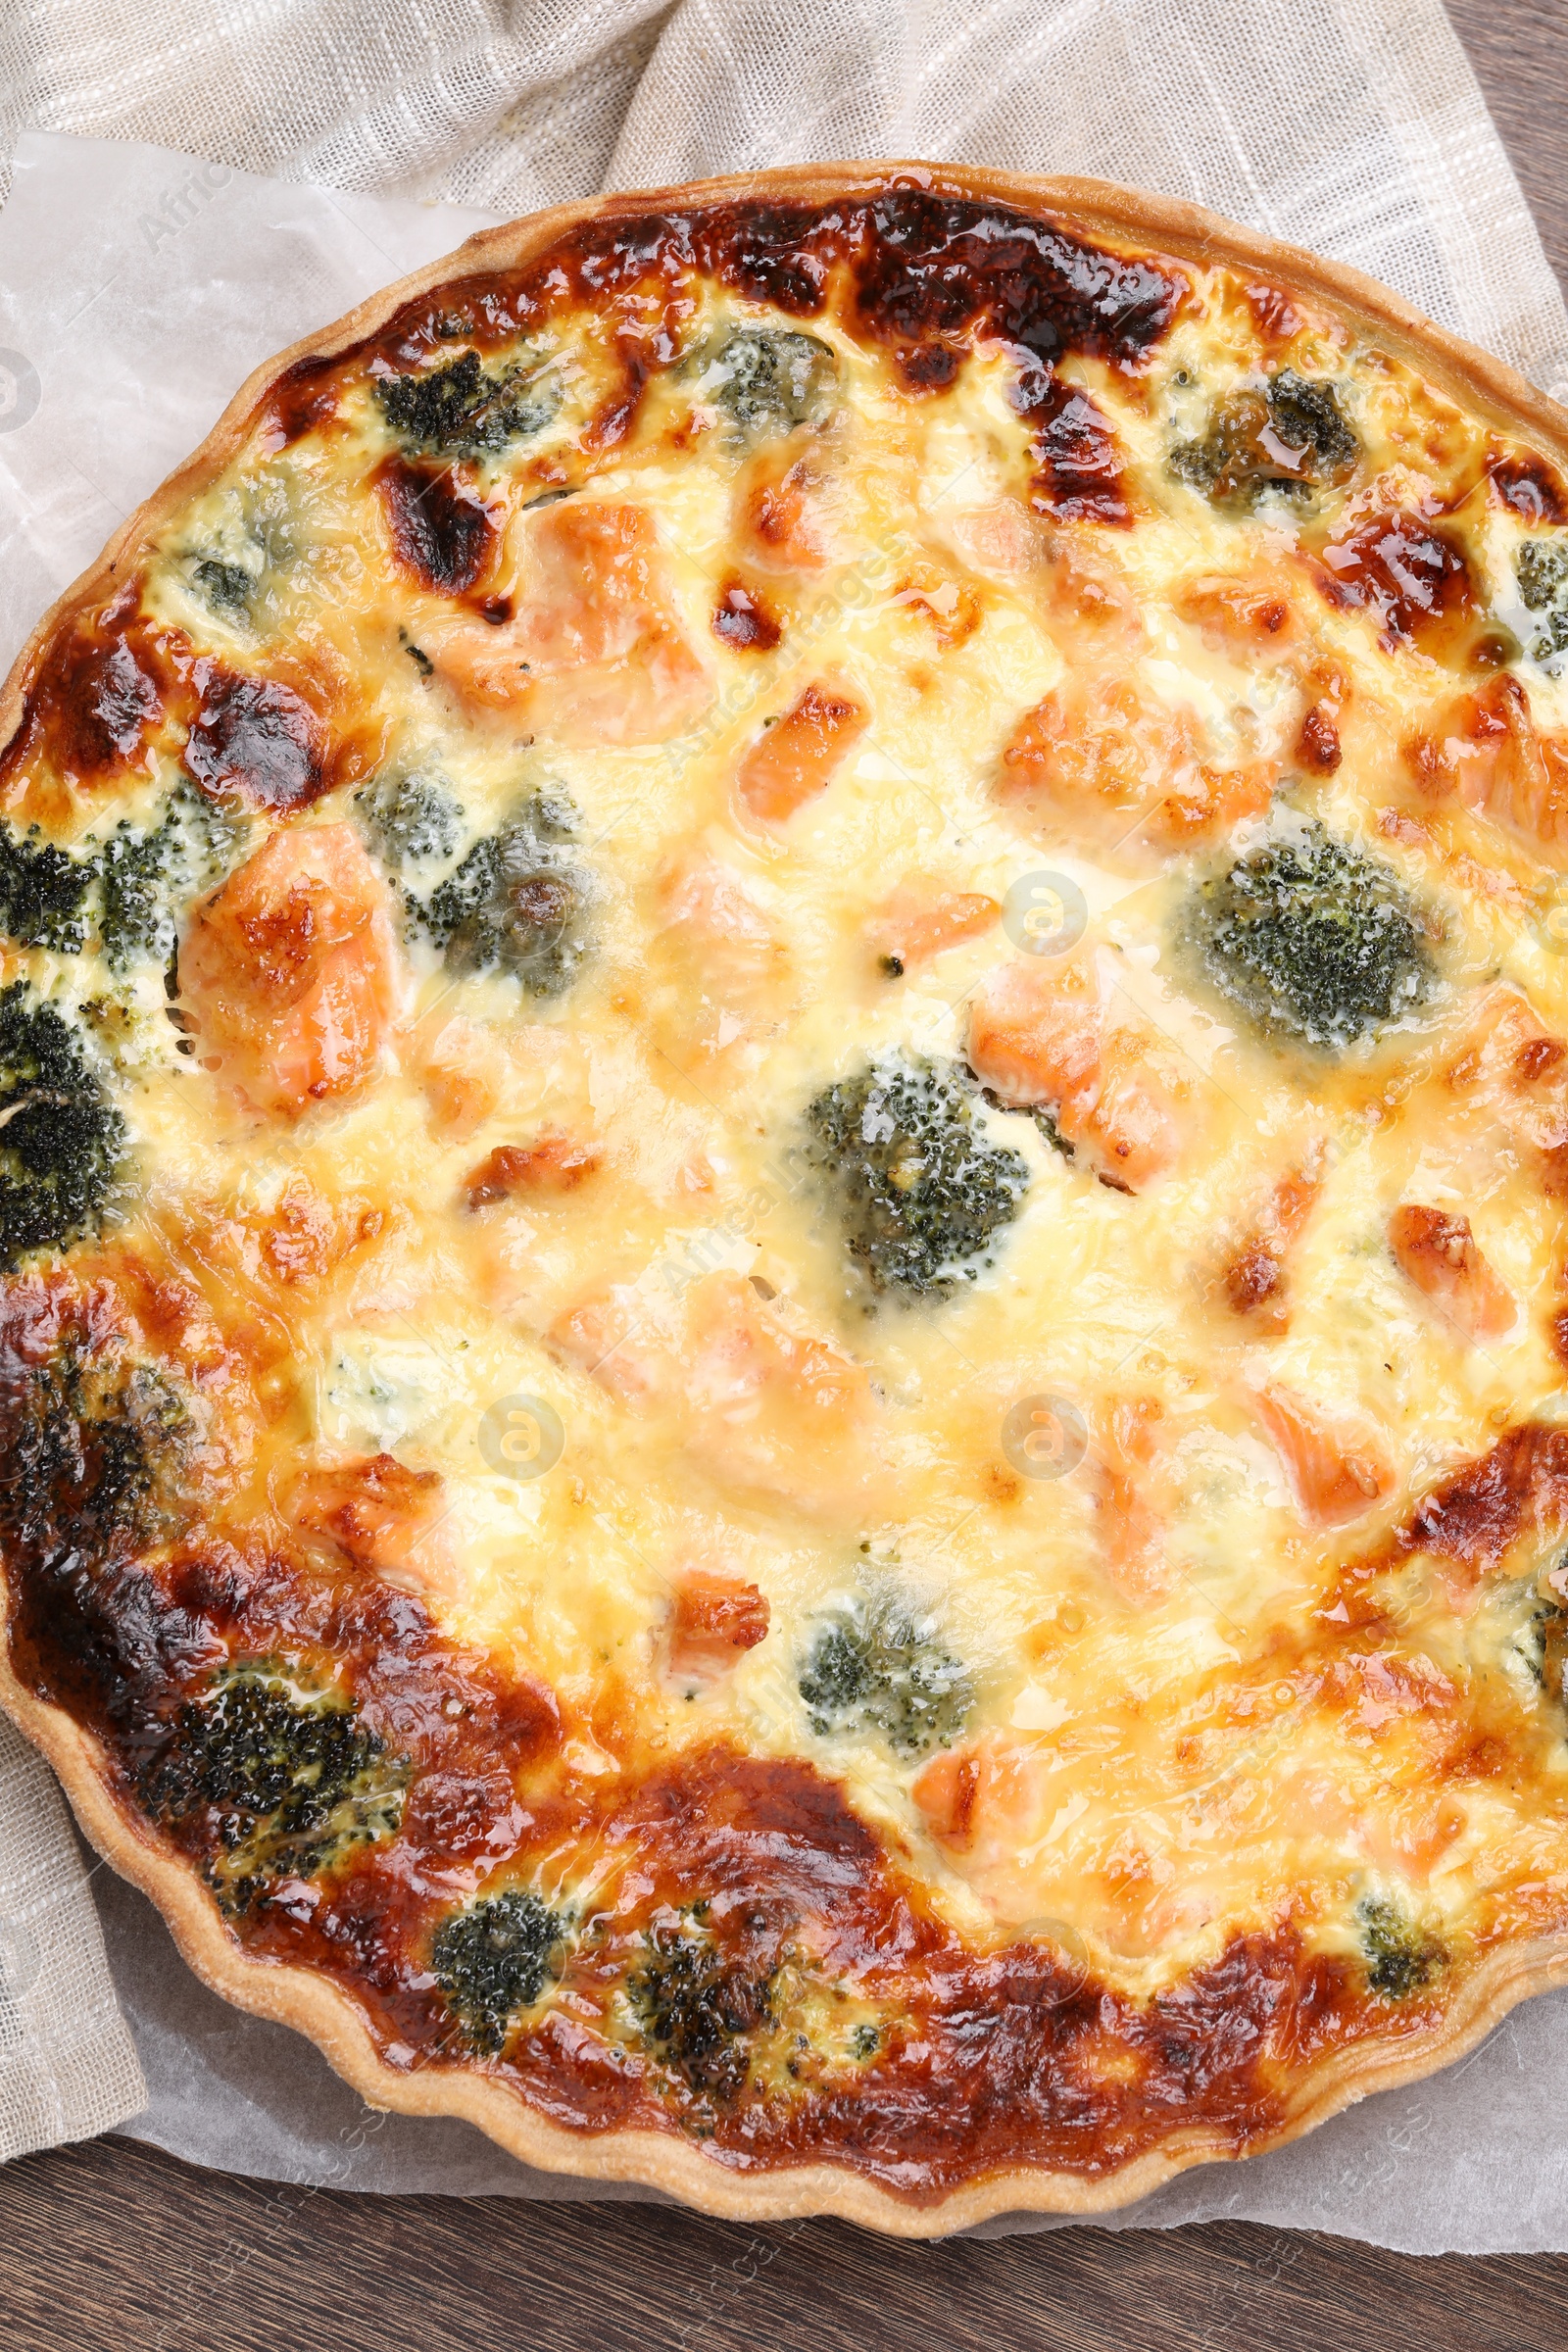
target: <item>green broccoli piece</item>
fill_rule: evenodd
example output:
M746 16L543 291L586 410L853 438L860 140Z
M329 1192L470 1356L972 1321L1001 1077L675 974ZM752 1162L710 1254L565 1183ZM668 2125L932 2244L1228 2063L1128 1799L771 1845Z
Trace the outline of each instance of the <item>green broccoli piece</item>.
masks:
M514 2016L538 2001L547 1984L559 1975L566 1922L532 1892L513 1890L482 1897L442 1921L431 1941L431 1970L467 2041L481 2053L494 2056L502 2050Z
M698 353L699 390L716 403L743 433L756 438L787 433L803 423L818 420L832 401L837 385L837 361L829 345L804 333L741 325Z
M849 1255L877 1293L947 1296L961 1279L976 1279L975 1260L996 1233L1015 1217L1030 1176L1022 1154L989 1142L974 1121L975 1085L963 1065L892 1054L880 1056L857 1076L830 1086L807 1108L808 1155L837 1194Z
M1568 1613L1554 1601L1542 1603L1534 1622L1539 1662L1535 1669L1544 1690L1559 1707L1568 1706Z
M163 824L151 834L122 824L105 845L102 863L101 930L106 958L112 971L122 974L139 961L152 958L167 964L175 948L175 923L167 893L174 842Z
M916 1758L950 1745L961 1733L974 1707L975 1691L969 1672L940 1642L934 1621L916 1619L896 1596L882 1594L842 1603L817 1630L798 1681L811 1732L818 1738L870 1736L881 1740L896 1757Z
M1169 458L1169 471L1223 506L1250 508L1267 491L1283 491L1298 496L1343 481L1354 468L1362 452L1359 439L1343 413L1333 384L1284 369L1269 377L1263 389L1236 391L1215 405L1204 439L1180 445Z
M223 1911L242 1916L285 1879L312 1879L339 1866L357 1847L392 1837L401 1822L411 1766L358 1722L352 1706L334 1690L306 1694L281 1663L266 1660L220 1670L208 1691L178 1708L167 1746L140 1776L141 1799L152 1818L174 1830L196 1829L209 1848L205 1871Z
M1433 968L1415 914L1394 870L1335 838L1315 819L1297 825L1200 885L1185 913L1186 937L1209 982L1271 1037L1284 1037L1320 1048L1342 1050L1416 1009L1433 984Z
M183 778L168 798L156 826L138 826L123 818L104 845L100 858L100 933L110 970L120 974L148 959L167 965L174 950L178 925L189 899L224 875L245 830L243 821L225 813Z
M1422 1989L1446 1963L1448 1955L1440 1941L1424 1933L1404 1912L1388 1899L1365 1896L1356 1905L1355 1918L1366 1964L1369 1989L1387 1998L1401 1999Z
M192 565L192 578L207 603L220 616L243 624L249 620L258 576L239 564L217 557L196 558Z
M77 1566L134 1552L169 1536L176 1522L193 1431L184 1403L170 1384L148 1366L126 1365L121 1357L86 1361L69 1347L30 1369L11 1424L6 1528L20 1551Z
M1540 537L1524 540L1514 562L1520 596L1526 609L1540 617L1541 629L1529 648L1533 659L1543 664L1568 649L1568 536L1548 538Z
M217 617L247 631L256 623L258 601L267 586L269 574L285 573L304 552L309 538L302 524L301 485L286 458L233 480L224 491L216 512L210 515L198 543L177 551L195 594Z
M433 863L452 856L462 832L462 809L449 779L435 771L393 771L355 795L372 847L387 865L397 871L410 864Z
M101 850L95 837L87 837L91 855L74 857L30 835L19 842L0 828L0 926L22 945L77 955L86 945L96 909L97 926L111 970L122 972L148 956L167 963L174 946L177 906L223 871L239 826L183 779L169 797L157 824L148 828L122 818Z
M627 1990L649 2052L701 2098L721 2105L732 2104L745 2087L750 2070L754 2037L774 2022L774 1971L760 1978L722 1953L710 1936L657 1927L649 1933L647 1965L627 1980Z
M537 356L525 355L486 372L476 352L469 350L454 361L421 373L378 377L373 393L388 424L410 449L446 456L494 454L544 429L558 413L562 396L559 377L546 371Z
M1568 1702L1568 1613L1551 1589L1544 1592L1534 1581L1510 1580L1493 1588L1485 1613L1478 1613L1477 1628L1484 1642L1490 1630L1495 1634L1498 1659L1504 1670L1522 1669L1550 1704L1560 1734L1560 1712ZM1554 1578L1568 1562L1568 1554L1559 1554L1551 1568Z
M66 1249L99 1230L115 1185L124 1139L124 1126L83 1052L79 1039L55 1007L32 1000L20 980L0 992L0 1271L12 1273L34 1252Z
M40 948L61 954L78 954L87 942L88 925L84 907L97 874L92 858L78 858L40 839L35 825L20 840L0 825L0 928L21 946Z
M549 999L567 990L590 950L592 891L588 875L562 846L575 833L575 811L563 794L536 792L496 834L477 841L452 875L422 904L410 896L410 914L425 928L454 970L479 973L498 970L516 976L532 996Z

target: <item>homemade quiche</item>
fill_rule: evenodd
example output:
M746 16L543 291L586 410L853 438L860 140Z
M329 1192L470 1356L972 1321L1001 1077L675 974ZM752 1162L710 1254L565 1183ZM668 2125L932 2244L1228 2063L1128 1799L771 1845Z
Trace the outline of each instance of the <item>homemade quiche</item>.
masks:
M1087 183L836 166L575 207L486 235L251 379L206 445L39 626L0 711L0 1422L6 1706L58 1766L90 1837L160 1903L195 1969L240 2004L301 2027L373 2103L468 2118L535 2165L654 2182L718 2212L832 2212L914 2233L1012 2207L1102 2209L1195 2162L1275 2145L1362 2092L1442 2064L1568 1958L1568 419L1364 280L1178 206Z

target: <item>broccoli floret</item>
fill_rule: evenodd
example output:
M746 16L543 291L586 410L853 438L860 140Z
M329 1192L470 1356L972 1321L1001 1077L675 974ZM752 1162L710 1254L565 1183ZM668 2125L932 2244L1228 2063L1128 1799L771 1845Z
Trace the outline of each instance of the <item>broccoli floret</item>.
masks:
M820 418L833 398L837 380L837 363L832 350L818 339L799 332L741 326L699 354L699 390L722 408L740 431L754 437L787 433L800 424Z
M207 518L198 541L179 550L193 591L215 615L245 630L255 623L257 602L270 572L286 571L303 554L308 535L302 530L299 486L286 458L233 480Z
M252 596L256 585L256 576L236 564L213 556L195 559L192 567L192 577L207 603L222 616L242 623L249 618Z
M1178 446L1168 462L1171 473L1204 492L1215 504L1249 507L1270 489L1300 495L1345 480L1360 457L1360 441L1342 412L1333 384L1284 369L1269 378L1263 389L1237 391L1215 405L1204 439Z
M1422 1931L1392 1901L1367 1895L1356 1906L1355 1919L1366 1962L1368 1988L1388 1998L1400 1999L1422 1989L1446 1961L1447 1955L1442 1943Z
M876 1292L948 1295L961 1278L975 1279L974 1259L998 1230L1015 1218L1028 1182L1028 1162L1013 1150L991 1143L974 1122L976 1089L962 1064L893 1054L874 1061L857 1077L833 1085L812 1102L807 1112L809 1156L838 1194L849 1254Z
M174 841L164 825L149 834L122 824L105 846L103 858L101 926L106 957L112 970L120 974L145 958L167 963L175 945L175 924L167 895Z
M239 827L184 780L168 799L157 825L150 828L122 819L102 849L89 835L90 855L74 857L31 835L18 842L0 827L0 926L22 945L77 955L87 943L96 906L100 936L111 969L121 972L147 956L166 962L173 948L178 903L224 871Z
M449 857L456 850L462 829L462 808L448 778L434 771L391 772L355 795L371 847L394 871L411 864L431 863Z
M1554 1601L1543 1604L1535 1623L1539 1647L1538 1677L1546 1695L1559 1706L1568 1706L1568 1613Z
M472 349L452 362L424 372L380 378L374 384L375 397L389 425L410 448L434 454L474 456L502 451L512 443L539 432L555 417L561 403L560 381L535 356L523 356L487 372Z
M1302 452L1317 478L1331 478L1337 471L1352 468L1361 454L1358 437L1344 416L1333 383L1305 378L1285 368L1268 379L1266 397L1273 438L1291 452Z
M469 972L500 970L516 976L531 995L546 999L565 992L589 951L592 893L588 875L563 847L575 832L575 812L563 795L536 793L498 832L475 843L453 874L422 904L410 897L410 913L424 927L455 970Z
M83 1053L79 1039L53 1005L36 1002L20 980L0 992L0 1271L11 1273L34 1251L65 1249L98 1231L113 1189L124 1139L123 1123Z
M101 878L100 931L110 969L121 974L144 959L167 964L173 952L180 914L189 898L225 874L245 830L244 822L225 813L183 778L167 800L157 825L149 828L122 820L103 848L98 865Z
M1186 912L1187 937L1210 982L1268 1035L1342 1050L1408 1013L1422 1002L1433 981L1432 965L1413 910L1394 870L1331 836L1313 819L1295 827L1201 884Z
M1534 661L1544 663L1568 649L1568 538L1528 538L1520 547L1514 563L1521 600L1527 609L1539 617L1540 629L1529 648Z
M1568 1613L1553 1589L1544 1592L1534 1583L1510 1582L1494 1589L1491 1598L1491 1612L1499 1629L1498 1656L1504 1669L1523 1669L1550 1706L1559 1732L1562 1728L1562 1710L1568 1706ZM1568 1564L1568 1553L1559 1553L1552 1566L1553 1581Z
M513 1890L481 1898L443 1920L431 1940L431 1970L468 2043L486 2056L500 2053L516 2013L533 2005L560 1971L560 1954L565 1932L565 1921L533 1892Z
M36 826L20 841L0 825L0 928L21 946L41 948L62 954L78 954L86 943L88 928L84 907L97 872L92 858L77 858L39 838Z
M278 1663L265 1660L250 1666L220 1670L206 1694L180 1705L168 1745L141 1776L141 1799L152 1817L173 1830L196 1827L210 1843L205 1872L224 1911L241 1916L284 1879L311 1879L340 1864L356 1847L393 1836L401 1821L410 1767L358 1722L354 1710L334 1690L306 1694Z
M878 1595L843 1603L817 1631L798 1681L811 1730L817 1738L876 1736L896 1756L913 1758L950 1745L963 1729L974 1705L974 1685L963 1664L942 1645L933 1620L918 1620L893 1595Z
M194 1432L178 1394L153 1369L115 1358L86 1361L70 1347L35 1367L11 1427L6 1524L18 1549L69 1564L72 1569L141 1549L171 1533L179 1513L183 1475Z
M753 2037L773 2022L773 1972L760 1978L723 1954L709 1936L657 1927L650 1933L647 1966L627 1980L627 1990L649 2051L701 2097L717 2104L731 2104L744 2089L750 2070Z

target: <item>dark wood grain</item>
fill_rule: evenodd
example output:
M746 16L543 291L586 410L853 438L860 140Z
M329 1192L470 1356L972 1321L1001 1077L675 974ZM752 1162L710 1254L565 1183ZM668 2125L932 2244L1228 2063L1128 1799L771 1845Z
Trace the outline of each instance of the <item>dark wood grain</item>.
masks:
M1449 15L1461 35L1541 232L1544 249L1561 284L1568 290L1568 4L1563 0L1448 0Z
M1568 2334L1568 2260L1420 2260L1246 2224L1118 2235L1088 2228L992 2242L895 2247L834 2223L750 2229L645 2206L525 2206L508 2200L386 2199L284 2188L199 2173L133 2143L108 2140L21 2162L0 2175L0 2337L10 2352L1559 2352Z
M134 2143L112 2138L28 2159L0 2171L0 2343L7 2352L1388 2352L1391 2344L1448 2352L1561 2352L1568 2339L1568 2257L1416 2260L1339 2240L1238 2225L1113 2234L1086 2228L988 2243L897 2247L830 2223L749 2229L657 2208L368 2197L291 2188L198 2172ZM1560 280L1568 280L1568 0L1450 0L1450 10L1481 78Z

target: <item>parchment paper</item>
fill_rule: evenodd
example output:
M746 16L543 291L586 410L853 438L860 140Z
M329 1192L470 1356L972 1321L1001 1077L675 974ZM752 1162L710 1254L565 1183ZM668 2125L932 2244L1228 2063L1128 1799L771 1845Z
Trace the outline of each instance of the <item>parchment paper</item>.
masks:
M497 216L259 177L148 145L29 133L18 145L14 189L0 223L0 662L8 662L41 609L96 553L116 522L197 443L252 365ZM1208 69L1240 18L1173 3L1160 17L1202 118L1163 119L1166 170L1142 172L1133 129L1101 158L1059 149L1017 154L999 136L967 144L959 115L925 149L996 161L1090 170L1175 187L1368 267L1552 386L1568 382L1568 321L1462 58L1441 84L1445 122L1422 112L1448 28L1427 0L1393 0L1384 15L1356 0L1303 0L1288 13L1304 44L1300 90L1330 68L1360 99L1342 114L1353 154L1308 119L1289 127L1312 172L1295 217L1263 187L1263 161L1233 140ZM1206 2166L1109 2221L1109 2227L1163 2227L1220 2217L1329 2230L1420 2252L1568 2248L1568 2163L1557 2120L1568 2106L1568 1991L1517 2011L1471 2059L1429 2083L1368 2101L1296 2146L1242 2166ZM246 2018L204 1990L181 1966L152 1907L89 1857L88 1869L115 1984L145 2073L149 2101L129 2131L192 2161L289 2181L380 2191L604 2198L643 2194L529 2173L463 2124L373 2116L299 2036ZM1138 11L1106 0L1035 7L1066 74L1077 36L1101 63ZM776 152L692 153L692 122L669 114L645 127L655 169L622 172L622 182L774 159ZM1315 56L1305 36L1330 5L1341 27L1353 17L1365 63ZM1366 98L1374 68L1397 85L1372 139ZM33 2144L116 2120L37 2127ZM1260 0L1246 21L1268 33L1279 8ZM978 2234L1053 2224L1006 2216ZM810 135L796 153L857 152ZM1218 143L1224 151L1208 178L1191 165ZM1485 249L1493 266L1471 284L1465 269Z

